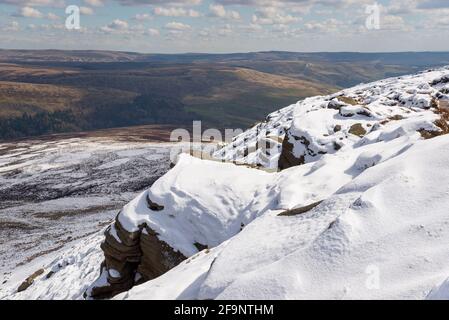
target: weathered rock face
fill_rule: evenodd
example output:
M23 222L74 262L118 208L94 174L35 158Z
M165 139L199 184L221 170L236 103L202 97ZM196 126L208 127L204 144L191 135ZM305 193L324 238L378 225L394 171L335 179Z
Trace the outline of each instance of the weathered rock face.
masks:
M30 287L34 282L34 281L36 278L44 273L44 269L39 269L30 276L23 282L22 282L17 291L17 292L21 292L24 291Z
M176 266L187 258L179 252L174 250L166 243L158 239L157 234L149 228L146 227L140 238L140 246L142 253L141 262L139 263L137 271L143 277L143 281L148 281L157 277L158 277Z
M141 226L139 231L135 232L127 232L120 223L117 217L115 221L105 232L105 240L101 246L104 253L105 259L101 267L101 273L100 278L85 292L85 297L96 299L103 299L112 297L122 292L129 290L134 286L156 278L165 273L186 259L182 254L174 250L166 243L158 239L158 235L146 225Z
M349 134L350 133L359 137L362 137L367 133L363 126L359 123L352 125L349 130Z
M282 147L282 151L279 158L278 165L279 170L284 170L289 168L292 167L304 164L305 162L304 156L298 157L295 156L293 152L294 146L294 144L289 140L295 138L290 134L291 133L287 130L285 138L283 141Z

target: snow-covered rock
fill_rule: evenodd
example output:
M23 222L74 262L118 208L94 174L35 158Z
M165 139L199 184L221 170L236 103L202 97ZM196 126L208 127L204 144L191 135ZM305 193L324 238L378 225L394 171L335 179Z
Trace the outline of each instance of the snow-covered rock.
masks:
M145 225L157 234L158 239L186 257L192 257L203 248L222 248L198 291L197 298L307 298L300 291L306 288L311 297L320 297L311 284L297 279L303 276L288 268L267 276L268 271L257 273L268 265L281 265L276 268L283 269L281 259L297 266L305 259L303 249L320 242L312 267L323 273L330 265L320 266L328 256L336 257L335 263L355 272L354 278L349 274L342 276L355 291L340 292L329 290L327 297L353 297L357 294L374 298L379 291L365 291L353 281L364 279L363 270L358 273L346 262L346 253L358 254L367 267L376 264L376 259L370 260L360 248L371 247L386 250L385 240L379 236L392 237L408 224L413 229L413 221L404 219L396 226L391 219L407 218L403 209L409 207L403 200L420 190L413 198L426 199L421 185L408 193L408 172L402 173L407 166L398 167L393 164L413 150L419 152L417 145L433 148L435 144L421 140L447 133L447 114L438 103L449 98L444 92L445 80L449 69L442 69L411 76L389 79L345 90L331 96L310 98L268 116L267 121L239 136L229 145L215 153L216 158L270 168L276 166L282 169L294 168L277 173L270 173L226 163L206 161L183 155L174 169L162 178L149 190L124 208L118 218L121 225L130 232L135 232ZM390 185L397 184L397 190L407 189L406 195L399 192L395 196L371 199L365 193L376 188L383 192L385 176L400 179L391 181ZM366 235L360 239L352 239L353 221L366 224ZM366 190L357 185L368 172L381 172ZM300 217L280 218L279 214L287 210L303 213ZM327 275L336 284L344 285L340 274ZM161 209L156 212L149 213L148 198ZM363 209L374 215L373 220L364 221ZM410 161L415 166L424 159L421 155ZM310 213L291 209L311 207ZM371 229L381 228L368 241ZM382 292L386 296L395 296L388 289ZM403 203L401 208L390 207L395 203ZM315 277L317 273L304 271L310 277ZM296 252L300 258L289 257ZM422 208L410 207L410 212ZM204 258L205 263L211 263L210 259ZM395 249L404 250L393 243Z
M359 156L330 155L326 157L326 165L316 168L311 164L287 170L272 176L279 186L278 204L268 208L238 234L224 242L209 253L205 252L193 256L160 278L137 287L116 298L124 299L185 298L184 291L189 291L188 298L201 299L423 299L437 283L447 275L449 256L447 245L449 238L449 186L440 182L449 180L449 135L429 140L406 140L402 138L388 143L380 163L361 172L351 168L358 162ZM286 185L293 189L293 182L312 175L317 185L302 189L306 182L298 183L296 188L283 196L284 203L303 203L300 198L312 200L308 192L321 190L323 197L327 197L323 202L308 212L295 216L278 216L283 210L279 196ZM319 171L325 168L333 168L335 180L342 186L336 191L320 189L317 180L321 180L322 186L327 182L325 173ZM374 149L380 146L368 145L361 149Z
M368 84L363 84L331 95L308 98L268 116L265 122L261 123L235 138L233 142L215 152L214 157L228 161L235 161L264 167L285 169L291 166L315 161L325 154L337 153L342 147L351 148L367 136L381 140L414 131L422 130L423 135L431 136L449 132L449 128L438 120L442 117L441 112L449 101L447 82L449 72L448 68L436 69L414 75L388 79ZM271 142L270 147L262 147L266 141ZM449 117L449 111L445 109L446 122Z
M186 259L168 272L118 295L115 299L424 299L447 289L432 289L447 278L449 263L449 184L449 138L447 100L448 67L405 77L389 79L348 89L331 96L309 98L268 116L267 120L237 137L232 143L217 151L214 156L226 162L202 160L182 154L176 166L149 189L123 208L117 219L119 226L131 234L152 235ZM227 163L232 161L270 168L282 167L283 171L273 172ZM104 273L98 280L105 286L112 285ZM105 272L114 279L115 270L106 266ZM111 227L109 233L112 238L117 230ZM41 282L37 281L30 288L39 287Z

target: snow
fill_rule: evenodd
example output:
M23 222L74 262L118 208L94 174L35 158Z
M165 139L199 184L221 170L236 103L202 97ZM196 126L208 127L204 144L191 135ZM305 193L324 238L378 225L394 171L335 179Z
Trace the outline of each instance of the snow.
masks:
M145 223L159 234L159 238L186 256L190 256L199 251L193 244L198 243L212 247L216 246L239 232L242 224L246 225L255 218L262 208L271 204L264 202L256 203L260 193L270 188L268 183L271 179L271 175L263 171L253 170L248 173L246 169L235 165L197 159L182 153L175 168L159 180L147 191L143 193L123 208L118 219L125 229L131 232L138 230L139 226ZM161 213L151 211L146 204L146 196L156 203L165 207Z
M217 248L218 252L211 267L211 259L206 259L201 266L182 264L160 278L135 288L119 297L133 299L152 299L156 297L177 298L176 294L170 294L174 285L178 293L194 284L197 299L424 299L430 291L447 273L449 254L446 243L449 239L449 217L446 212L449 205L449 185L439 182L449 180L449 136L444 136L427 141L418 140L408 149L359 174L332 194L320 205L311 211L302 215L290 217L279 217L280 210L267 210L235 236ZM207 275L188 284L177 282L199 268L208 268ZM369 284L373 272L375 277L374 285ZM400 145L390 141L392 150ZM333 155L332 161L339 162L339 156ZM301 195L302 191L298 187L297 194ZM300 168L286 170L293 172ZM378 147L370 145L363 148Z
M284 134L286 129L311 141L308 147L314 151L303 166L291 168L279 173L255 175L258 170L198 160L185 156L175 168L149 190L150 199L169 208L167 212L182 213L188 220L200 215L201 221L195 220L195 230L186 230L178 224L167 226L159 220L152 220L151 228L162 228L160 238L185 254L190 253L182 245L192 243L190 236L201 234L196 224L213 228L220 233L222 229L210 224L204 216L218 217L234 226L242 221L241 215L248 212L250 218L241 232L221 233L232 236L215 249L220 251L213 260L205 259L202 268L209 268L206 276L187 285L194 285L197 299L423 299L446 271L449 252L446 245L449 235L447 209L449 205L449 187L439 182L449 179L449 137L422 140L419 130L439 131L433 123L439 117L429 107L437 89L423 82L433 83L440 73L449 73L447 68L398 79L390 79L346 90L342 93L356 101L365 101L363 106L346 106L337 110L324 107L333 97L310 98L268 117L268 121L237 137L233 143L215 154L226 160L234 160L238 150L261 140L263 135ZM175 284L177 293L187 286L178 282L199 266L187 267L183 264L161 277L133 289L120 297L132 299L153 299L156 295L174 299L180 296L170 294ZM324 199L318 207L302 215L290 217L278 217L283 210L302 207ZM224 206L215 206L220 196L226 197L232 190L233 202L227 215L217 214ZM367 132L363 137L348 136L348 130L354 123L362 123ZM237 160L250 162L262 160L256 149L252 155ZM331 151L330 146L336 139L344 141L341 149ZM236 185L234 170L241 180L252 181L250 185ZM295 143L294 153L302 155L304 144ZM400 102L394 105L385 102L388 96ZM170 235L174 230L183 235L182 239ZM337 123L343 128L337 132L331 132ZM255 189L259 191L252 199L247 198ZM243 200L244 207L234 206ZM190 211L183 210L187 201ZM269 160L259 164L272 165ZM123 216L133 216L128 212L123 212ZM145 220L140 217L134 225Z
M200 285L206 277L212 263L217 256L220 248L215 248L211 250L205 250L196 254L180 264L179 266L170 273L162 276L152 281L148 285L135 287L132 292L128 292L117 295L114 299L119 300L173 300L177 299L184 300L192 300L197 299L200 289ZM148 289L155 291L152 295L145 295ZM173 277L178 280L172 281ZM158 288L164 288L160 291Z
M84 292L100 275L100 266L103 260L103 254L99 246L103 239L102 233L99 233L65 247L49 256L36 260L31 263L15 269L13 277L7 283L2 285L0 291L0 300L6 299L23 300L82 300ZM44 269L44 273L36 279L32 285L23 292L17 293L17 289L21 282L36 271L42 268Z
M232 143L215 152L214 157L226 162L203 160L181 153L175 167L124 207L117 218L127 231L135 231L146 224L158 234L158 238L189 258L162 276L119 295L115 299L423 299L448 299L449 228L449 134L425 140L420 131L441 131L434 122L442 116L435 112L435 97L449 98L443 90L449 77L449 68L441 69L360 85L330 96L309 98L269 115L266 121L236 137ZM50 289L74 281L72 277L85 277L92 279L100 273L100 256L94 235L89 244L80 244L62 254L69 263L49 279L40 279L22 294L9 293L6 298L79 298L85 283L83 279L58 293ZM279 172L270 172L228 162L236 161L275 169L282 150L283 138L288 138L297 157L304 155L305 164ZM295 215L279 215L287 210L303 208L312 205L309 211ZM258 145L271 140L273 147L268 154ZM149 208L148 199L164 208L154 212ZM354 133L354 124L366 130L364 134ZM199 252L197 243L211 248Z
M169 169L170 144L145 141L135 142L131 131L129 142L123 139L117 140L115 136L72 138L64 136L58 139L56 137L25 140L20 143L2 143L0 154L0 284L8 280L18 265L27 264L38 257L58 250L62 245L98 232L115 217L122 206L127 203L148 187Z
M449 278L442 283L431 291L427 297L428 300L449 300Z
M436 96L441 100L448 100L449 96L444 89L446 85L443 80L449 75L449 68L443 68L408 76L387 79L368 84L362 84L331 95L308 98L290 106L270 114L264 122L259 124L235 138L233 142L214 153L216 158L228 161L235 161L272 168L277 168L277 161L282 150L274 144L267 156L262 148L255 148L256 143L260 144L267 136L276 137L280 140L284 139L287 129L293 136L302 138L296 141L289 137L289 141L294 144L294 153L297 157L305 155L305 162L312 162L317 160L324 154L337 152L335 145L344 146L351 146L359 142L360 138L349 133L351 127L356 124L360 124L367 132L379 131L379 134L389 135L405 134L401 130L429 129L434 132L439 130L433 123L438 117L430 108ZM383 129L386 125L392 132L387 133ZM394 132L394 126L399 127L398 131ZM338 125L341 130L334 130Z

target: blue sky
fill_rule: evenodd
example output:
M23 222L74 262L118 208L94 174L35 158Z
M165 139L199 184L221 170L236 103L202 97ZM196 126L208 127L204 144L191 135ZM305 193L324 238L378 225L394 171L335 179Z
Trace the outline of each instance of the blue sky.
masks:
M371 0L0 0L0 48L55 49L101 49L146 52L174 53L183 52L241 52L266 50L313 51L449 51L449 0L384 0L375 2ZM66 16L65 10L68 5L77 5L81 11L81 30L66 30L65 25ZM378 4L380 21L379 28L367 28L366 22L372 11L366 9Z

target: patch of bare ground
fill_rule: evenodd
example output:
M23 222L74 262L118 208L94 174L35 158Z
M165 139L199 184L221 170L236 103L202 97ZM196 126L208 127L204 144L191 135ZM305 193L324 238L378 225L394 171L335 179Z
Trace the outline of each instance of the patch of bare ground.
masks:
M171 132L175 129L179 128L181 126L169 125L144 125L140 126L136 126L105 129L72 133L63 133L44 135L36 137L30 137L5 141L5 147L8 150L0 149L0 156L3 152L5 154L15 148L14 146L16 142L30 143L34 143L58 141L65 139L82 138L106 138L113 141L122 142L171 142L170 140Z
M37 229L38 227L24 222L18 221L11 221L0 219L0 230L14 229L29 230Z
M116 204L111 204L113 205L109 205L95 206L91 207L82 209L67 210L54 212L39 212L32 215L37 218L42 218L52 220L59 220L65 217L69 217L95 214L100 212L118 209L121 207Z

